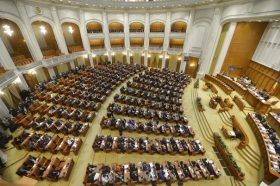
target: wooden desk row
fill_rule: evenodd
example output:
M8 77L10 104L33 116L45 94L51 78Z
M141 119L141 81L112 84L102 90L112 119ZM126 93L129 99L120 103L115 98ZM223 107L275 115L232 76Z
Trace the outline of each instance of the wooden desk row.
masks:
M198 140L194 140L190 139L186 140L182 139L183 140L171 138L153 139L146 138L118 137L107 136L97 135L92 146L95 151L103 151L110 152L110 151L131 153L133 152L144 153L148 153L152 154L156 153L161 154L187 154L191 155L204 154L205 150L200 141Z
M280 112L278 113L269 112L266 118L267 122L269 123L271 127L275 129L275 130L278 135L279 137L280 135L280 118L279 120L280 116L279 118L280 113L279 115Z
M85 135L87 132L89 128L89 124L88 123L78 122L62 119L62 118L58 119L54 117L39 116L35 116L31 114L23 115L24 114L19 114L18 116L11 118L11 122L16 125L19 125L27 129L31 128L34 130L41 130L47 132L60 133L67 134L71 134L75 136L81 135Z
M181 106L178 106L174 104L170 104L168 103L155 101L147 100L142 98L138 98L129 96L116 94L114 97L114 101L117 102L124 104L136 106L145 107L152 109L166 111L172 112L176 112L182 114L183 114L183 110Z
M100 126L103 128L108 128L114 130L119 130L120 128L123 130L130 131L128 132L150 133L168 135L176 136L189 137L193 137L196 135L195 134L192 127L184 124L174 124L160 123L156 121L151 121L143 123L130 119L129 120L123 119L119 119L107 118L103 117L102 121L100 122Z
M236 118L233 114L231 117L233 128L235 128L238 132L239 130L239 132L241 136L241 141L238 146L239 149L242 149L246 147L249 143L249 138L246 133L245 131L238 120Z
M42 156L43 157L36 157L29 155L21 167L20 166L16 173L20 176L26 176L37 180L41 180L46 179L50 181L56 181L60 179L68 180L74 164L74 162L72 159L68 158L64 160L57 158L48 159Z
M255 95L252 91L247 89L246 94L245 92L244 98L254 109L255 112L258 112L262 114L266 114L269 110L271 106L271 104L261 99Z
M140 184L148 184L152 182L156 183L181 181L206 179L208 180L217 178L221 175L221 171L217 167L215 163L212 160L204 158L204 159L182 161L176 161L173 163L167 161L161 164L152 162L140 162L136 163L119 164L115 163L110 166L102 164L92 165L88 165L84 179L84 185L88 186L97 185L120 185L125 184L129 185Z
M232 90L233 89L229 87L229 86L219 79L213 76L211 76L207 74L204 76L204 78L206 81L210 81L214 83L220 87L225 93L229 95L230 93L231 95Z
M47 134L34 133L34 132L31 133L26 131L22 131L22 133L15 137L13 140L12 144L18 149L25 149L29 151L34 151L32 150L43 152L47 151L52 153L56 153L60 152L65 155L69 155L71 151L72 152L77 155L80 148L82 144L82 140L80 138L64 136L65 137L61 137L57 135L55 135L51 136Z
M216 147L223 160L224 160L227 167L231 173L234 177L235 179L243 181L245 177L245 175L241 170L241 169L236 163L236 162L232 156L230 152L229 152L227 147L223 141L220 135L216 133L213 134L215 145Z
M277 154L271 153L268 148L268 144L269 138L267 134L264 130L261 123L254 117L255 113L249 113L246 118L257 139L261 151L264 168L264 179L270 182L272 182L279 178L280 178L280 172L275 171L277 170L272 169L272 165L276 163L279 169L279 162L278 164L279 158L279 154L277 157Z
M217 74L216 78L220 79L222 81L232 88L234 90L238 92L239 94L244 95L246 93L247 89L248 88L245 88L241 85L233 80L231 78L221 74Z
M164 111L158 111L152 110L145 108L130 106L122 106L118 104L112 103L108 106L107 111L113 113L120 115L123 115L132 117L136 117L148 119L152 119L164 121L169 122L179 122L187 124L188 123L188 119L184 116L182 114Z

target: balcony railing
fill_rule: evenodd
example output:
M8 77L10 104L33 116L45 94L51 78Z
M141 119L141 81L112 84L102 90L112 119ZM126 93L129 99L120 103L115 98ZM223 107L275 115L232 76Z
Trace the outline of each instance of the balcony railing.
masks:
M42 62L43 66L47 67L57 65L63 63L68 62L86 54L88 53L85 51L79 51L81 52L77 52L65 55L53 57L53 58L46 59L42 60Z
M13 71L7 71L9 72L4 72L6 73L2 75L0 79L0 87L3 87L8 83L12 82L17 76L15 72Z

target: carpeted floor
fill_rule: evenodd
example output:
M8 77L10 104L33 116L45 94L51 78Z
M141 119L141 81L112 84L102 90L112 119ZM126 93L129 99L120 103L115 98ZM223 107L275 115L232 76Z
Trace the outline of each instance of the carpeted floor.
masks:
M206 150L205 156L199 155L194 156L184 155L178 155L140 154L134 153L130 154L98 152L94 152L91 146L97 134L117 136L119 135L118 131L108 130L110 129L102 130L99 124L103 116L107 114L106 110L109 103L113 102L113 97L125 83L124 83L115 90L111 94L104 103L94 119L86 136L82 137L83 143L78 155L69 154L74 159L75 164L68 182L61 180L57 182L39 181L37 185L42 186L47 185L56 186L78 186L83 185L83 180L86 169L88 163L102 163L109 164L117 162L122 163L144 161L155 161L160 162L178 160L196 159L206 157L213 159L222 172L222 176L219 179L211 180L189 181L184 183L184 185L190 185L194 184L198 186L207 185L211 186L224 185L240 186L239 185L258 186L262 178L263 170L259 148L255 137L245 119L246 113L240 112L236 105L227 114L219 115L216 110L211 109L208 105L212 93L201 89L204 82L200 81L200 89L193 89L193 82L184 90L183 101L184 114L188 117L190 125L192 126L196 134L194 139L199 139ZM213 149L213 132L219 132L222 136L221 129L223 125L230 127L231 123L229 119L229 115L235 115L250 138L249 146L242 150L237 150L238 140L230 140L223 138L245 175L245 180L242 182L235 181L231 176L227 176ZM37 156L42 155L48 158L55 157L65 158L62 154L58 154L31 152L23 150L17 150L10 145L7 151L8 157L7 167L3 172L3 178L10 182L15 182L21 178L14 173L29 154ZM205 108L205 112L198 112L195 103L196 96L202 97L202 103ZM134 133L124 132L123 135L135 137L146 136L146 134L140 133ZM228 97L222 90L217 87L219 94L223 98ZM148 134L148 138L165 137L160 135ZM20 129L15 133L17 134L23 129ZM166 185L164 183L157 185ZM176 182L171 185L177 185Z

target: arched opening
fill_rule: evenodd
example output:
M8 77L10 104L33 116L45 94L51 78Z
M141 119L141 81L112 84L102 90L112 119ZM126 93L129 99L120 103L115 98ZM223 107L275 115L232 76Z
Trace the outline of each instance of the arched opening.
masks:
M109 24L109 31L110 33L119 32L124 32L124 28L123 24L122 24L118 22L113 22Z
M171 32L179 32L183 33L186 32L187 26L187 24L183 21L176 21L178 22L174 22L171 26Z
M144 24L143 24L139 22L134 22L129 25L130 32L144 32Z
M144 38L130 38L130 46L133 47L143 47L144 45Z
M175 48L182 49L184 44L184 39L172 38L171 37L169 44L169 48Z
M124 46L124 38L113 38L111 39L110 40L111 44L111 48L123 48Z
M0 23L1 29L0 36L15 65L18 66L25 65L33 62L33 61L32 57L25 40L17 24L7 19L4 19L0 18Z
M92 21L86 24L87 33L102 33L103 31L102 26L101 24L97 22Z
M35 34L36 38L41 50L43 55L45 59L48 58L53 58L51 57L62 55L62 54L59 49L57 44L56 39L54 35L52 27L47 23L43 21L36 21L32 23L32 27Z
M149 46L155 48L161 48L163 46L164 38L150 38L149 41Z
M165 28L165 27L164 23L159 22L155 22L151 24L150 27L150 32L164 32Z
M90 41L90 45L92 50L97 49L101 49L105 48L104 43L104 39L91 39Z
M84 50L81 37L80 31L78 25L68 22L66 22L62 24L63 33L66 43L68 50L69 53L77 52L82 51Z

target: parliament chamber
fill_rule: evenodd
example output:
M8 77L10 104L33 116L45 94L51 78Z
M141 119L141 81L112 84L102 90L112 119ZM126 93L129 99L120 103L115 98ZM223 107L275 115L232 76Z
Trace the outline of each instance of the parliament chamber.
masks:
M280 0L0 0L0 186L104 186L125 185L180 186L184 185L211 186L223 185L236 186L280 186Z

